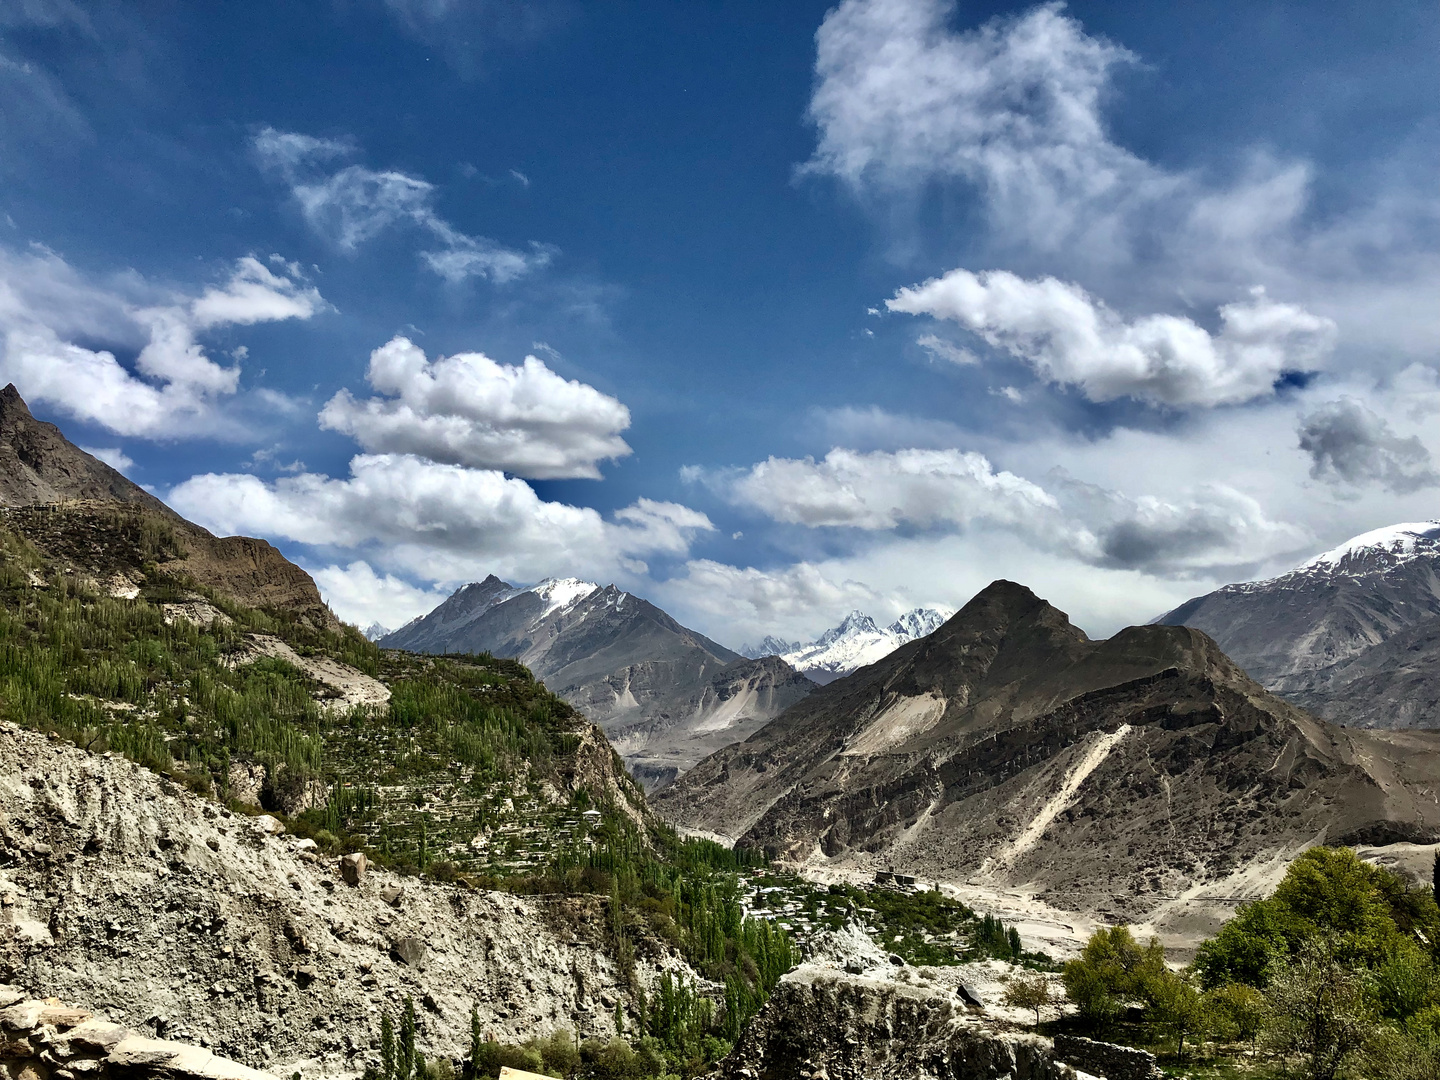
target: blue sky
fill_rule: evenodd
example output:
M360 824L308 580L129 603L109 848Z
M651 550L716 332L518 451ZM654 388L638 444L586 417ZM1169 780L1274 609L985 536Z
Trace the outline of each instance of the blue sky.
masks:
M855 606L885 619L918 604L958 605L998 575L1028 582L1096 634L1144 619L1215 584L1278 571L1361 530L1437 515L1440 391L1439 16L1432 5L1222 4L949 4L936 0L848 0L841 4L593 4L375 0L210 6L11 0L0 6L0 363L36 411L213 530L265 535L312 572L342 617L397 625L461 583L493 571L517 582L564 574L618 581L723 641L813 634Z

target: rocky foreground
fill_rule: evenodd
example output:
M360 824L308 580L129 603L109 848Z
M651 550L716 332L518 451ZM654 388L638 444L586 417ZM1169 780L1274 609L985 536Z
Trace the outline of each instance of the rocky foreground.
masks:
M1160 1080L1153 1054L1110 1044L1062 1036L1055 1041L1020 1030L994 1002L998 985L974 982L981 966L914 968L882 953L861 934L844 931L816 939L813 959L782 978L766 1006L747 1028L733 1052L720 1063L714 1080L1011 1080L1078 1080L1086 1076L1122 1080Z
M600 898L521 897L436 885L371 870L343 878L339 862L316 854L312 842L278 833L274 818L236 815L117 755L99 755L0 723L0 981L99 1012L148 1036L182 1040L252 1066L301 1075L357 1071L377 1062L380 1013L398 1014L407 996L415 1002L421 1041L428 1053L460 1059L468 1051L472 1005L485 1032L516 1042L563 1027L583 1037L613 1035L615 1004L633 1015L634 1001L628 980L610 953ZM648 990L665 970L692 974L668 949L642 942L635 984Z

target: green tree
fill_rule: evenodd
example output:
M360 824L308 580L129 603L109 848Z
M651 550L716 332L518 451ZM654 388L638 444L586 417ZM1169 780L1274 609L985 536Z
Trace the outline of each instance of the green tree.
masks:
M1041 1010L1052 1003L1053 995L1049 979L1044 973L1023 971L1014 974L1006 981L1003 993L1003 1001L1007 1006L1033 1011L1035 1018L1035 1026L1038 1027L1041 1021Z
M1212 1024L1227 1037L1253 1042L1261 1032L1266 1018L1266 1005L1263 993L1249 984L1236 982L1206 992L1205 997Z
M1187 977L1165 968L1146 973L1144 992L1149 1007L1148 1011L1152 1019L1172 1032L1176 1036L1176 1057L1183 1057L1186 1036L1203 1037L1209 1019L1206 1001Z
M1109 928L1102 927L1096 930L1087 942L1080 957L1065 963L1062 978L1067 996L1076 1005L1082 1019L1093 1027L1101 1027L1113 1021L1127 1004L1143 998L1145 985L1150 977L1165 969L1163 950L1156 939L1147 947L1140 946L1126 925Z
M397 1070L396 1043L393 1023L388 1013L382 1014L381 1025L381 1066L383 1080L397 1080Z
M1265 1033L1267 1042L1281 1055L1298 1058L1309 1080L1333 1080L1348 1066L1358 1060L1361 1052L1377 1033L1375 1011L1366 991L1364 976L1337 958L1341 945L1335 941L1312 940L1306 943L1294 959L1280 966L1272 976L1266 995L1269 1016Z

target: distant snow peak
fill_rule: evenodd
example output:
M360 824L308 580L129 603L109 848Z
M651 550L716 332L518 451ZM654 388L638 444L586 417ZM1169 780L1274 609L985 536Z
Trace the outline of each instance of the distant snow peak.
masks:
M742 653L753 658L765 655L778 655L793 667L808 674L838 677L879 660L903 644L929 634L940 627L952 612L919 607L905 613L887 627L880 628L870 616L857 610L848 614L839 625L826 631L810 643L791 643L772 637L765 637L758 646L746 646Z
M567 609L600 589L597 584L574 578L548 578L524 590L535 594L545 601L546 608L539 618L545 618L557 611Z
M391 633L391 629L376 621L361 630L362 635L370 641L377 641Z
M1361 534L1330 550L1314 557L1296 569L1295 573L1370 573L1418 558L1440 556L1440 520L1392 525Z
M745 644L738 651L742 656L752 659L757 659L768 656L781 656L800 648L802 642L790 642L771 635L765 635L758 644Z

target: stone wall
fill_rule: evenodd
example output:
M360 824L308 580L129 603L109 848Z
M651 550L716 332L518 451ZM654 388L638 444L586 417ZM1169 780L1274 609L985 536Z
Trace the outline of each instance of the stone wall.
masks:
M1055 1037L1054 1044L1055 1056L1060 1060L1087 1072L1104 1077L1108 1080L1158 1080L1163 1075L1157 1065L1155 1057L1150 1052L1074 1036L1062 1034Z
M56 999L32 1000L14 987L0 986L0 1078L7 1080L141 1080L275 1080L272 1075L221 1057L202 1047L144 1037L86 1011L68 1007Z

